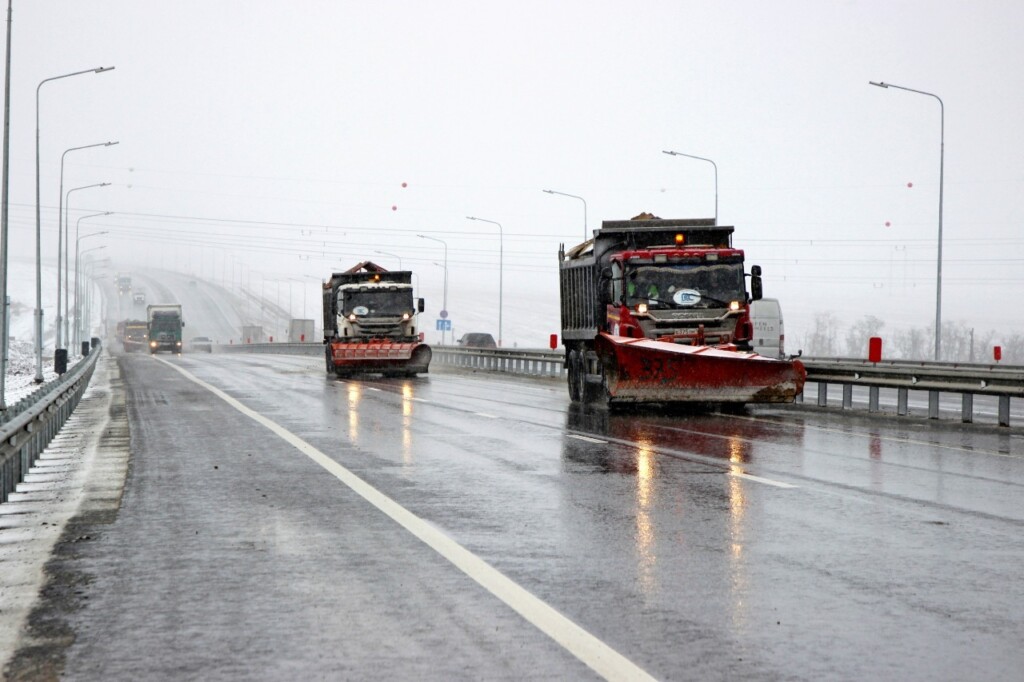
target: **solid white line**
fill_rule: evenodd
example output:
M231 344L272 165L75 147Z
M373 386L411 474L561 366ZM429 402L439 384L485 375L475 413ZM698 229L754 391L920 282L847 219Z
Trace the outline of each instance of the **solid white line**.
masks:
M728 475L760 483L785 489L793 489L798 487L798 486L744 473L730 471Z
M159 361L174 369L191 381L209 391L249 418L262 425L311 459L442 556L603 677L610 680L654 680L648 673L549 605L536 597L434 527L373 487L346 468L288 430L246 406L219 389L205 382L173 363L158 357Z
M607 441L586 436L569 433L571 434L566 434L568 437L587 442L591 443L600 444L606 444L609 442Z
M476 412L474 415L492 419L497 419L498 417L494 415L489 414L480 412Z

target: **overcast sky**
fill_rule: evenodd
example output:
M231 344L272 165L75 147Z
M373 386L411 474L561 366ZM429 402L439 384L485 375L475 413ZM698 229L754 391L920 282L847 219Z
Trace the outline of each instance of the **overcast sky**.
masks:
M430 322L442 307L444 249L420 233L447 242L448 306L456 331L497 331L500 245L497 225L465 220L469 214L502 223L505 345L541 345L558 328L557 249L584 236L584 202L541 192L548 188L584 198L588 228L648 211L665 218L714 216L716 187L711 163L661 154L668 149L711 159L717 164L718 222L737 226L735 243L764 268L766 295L781 298L791 341L802 338L819 312L831 311L847 324L868 313L887 319L889 330L934 321L941 127L939 102L932 97L868 85L872 79L937 94L945 104L943 319L983 329L1024 329L1024 134L1021 123L1024 106L1024 3L1017 1L685 2L452 2L15 0L12 46L10 233L12 258L34 258L36 86L45 78L104 65L116 70L47 82L41 89L39 106L44 258L55 258L61 156L69 148L117 139L121 144L66 154L64 189L109 181L112 186L71 193L70 226L89 213L112 210L116 215L82 221L82 232L110 231L82 245L106 244L118 270L171 266L210 279L292 287L296 316L302 313L301 282L317 297L319 279L366 258L416 271Z

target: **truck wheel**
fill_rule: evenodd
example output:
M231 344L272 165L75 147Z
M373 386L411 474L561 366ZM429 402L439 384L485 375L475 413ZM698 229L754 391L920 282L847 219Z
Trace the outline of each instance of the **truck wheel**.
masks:
M328 343L325 347L325 369L328 375L335 375L335 369L331 353L331 348Z
M577 402L581 401L583 395L582 388L585 378L579 352L575 350L570 350L568 358L567 379L569 395L572 402Z

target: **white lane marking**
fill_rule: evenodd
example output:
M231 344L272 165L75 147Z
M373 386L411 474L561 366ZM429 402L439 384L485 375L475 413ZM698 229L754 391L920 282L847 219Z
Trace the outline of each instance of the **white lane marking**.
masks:
M374 387L367 387L366 390L376 392L381 392L381 389Z
M571 434L566 434L568 438L572 438L590 443L599 444L607 444L608 441L580 435L569 433Z
M311 459L470 577L604 678L611 680L655 680L648 673L549 605L539 599L423 519L417 516L299 437L215 387L203 381L182 368L161 358L156 358L196 384L206 389L246 416L262 425Z
M489 414L480 412L476 412L474 415L492 419L497 419L498 417L494 415Z
M791 489L798 488L798 486L757 476L739 472L730 471L729 475L747 480L785 489Z

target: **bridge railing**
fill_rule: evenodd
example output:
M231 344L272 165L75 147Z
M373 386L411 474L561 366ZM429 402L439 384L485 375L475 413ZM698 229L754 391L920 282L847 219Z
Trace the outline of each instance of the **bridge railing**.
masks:
M998 423L1002 426L1010 426L1010 400L1024 398L1024 367L1013 366L893 360L876 363L854 358L819 358L801 357L808 373L807 382L815 392L816 406L827 407L830 386L842 390L842 408L854 409L853 388L858 385L868 389L868 412L880 412L880 390L895 389L898 416L910 416L909 396L912 390L928 393L928 418L940 419L940 395L957 393L961 398L961 420L966 423L974 421L974 396L994 396L998 402ZM506 373L553 377L564 377L564 351L541 349L486 349L451 346L432 346L433 361L441 365ZM284 353L318 355L323 354L323 345L314 343L294 344L277 343L273 344L249 344L217 347L218 352ZM806 390L797 400L804 403L808 399Z
M40 455L70 416L86 389L101 350L101 346L94 346L88 356L68 368L66 373L42 385L0 414L0 502L5 502Z

